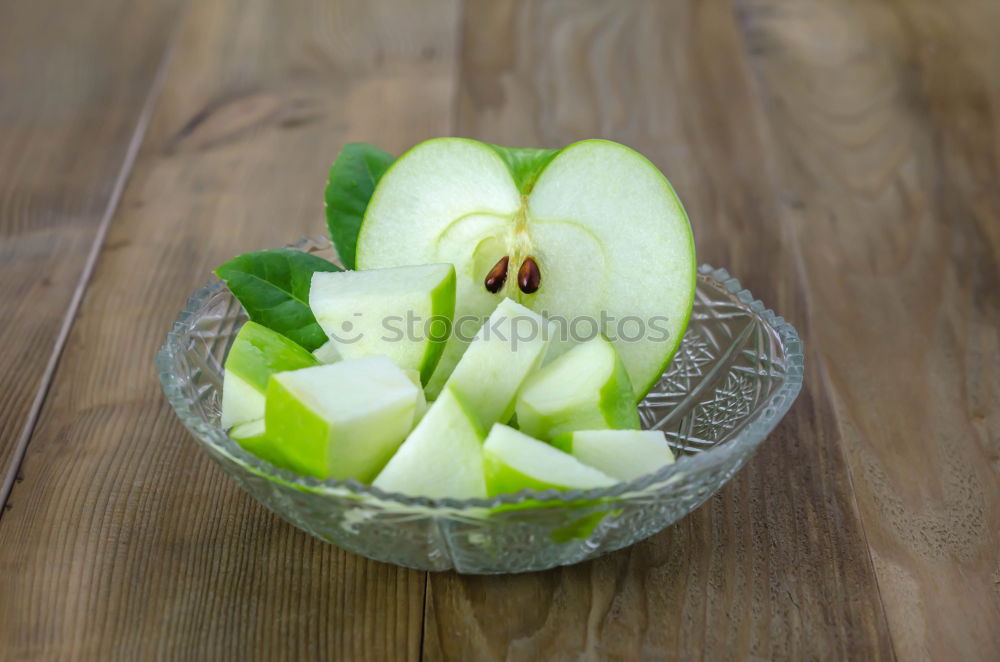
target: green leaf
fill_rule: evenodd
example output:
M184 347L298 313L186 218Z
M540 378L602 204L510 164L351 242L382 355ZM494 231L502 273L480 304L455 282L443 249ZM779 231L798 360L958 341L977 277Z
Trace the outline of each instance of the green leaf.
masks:
M316 321L308 305L312 275L316 272L342 271L339 267L324 259L291 249L273 249L242 254L218 267L215 272L227 285L246 310L251 320L284 335L309 351L313 351L327 341L327 337Z
M392 156L373 146L365 143L349 143L344 146L330 170L325 195L325 203L329 234L345 267L354 270L357 238L366 208L378 181L394 160Z
M530 193L540 173L561 150L555 149L517 148L488 144L504 161L511 173L520 192L524 195Z

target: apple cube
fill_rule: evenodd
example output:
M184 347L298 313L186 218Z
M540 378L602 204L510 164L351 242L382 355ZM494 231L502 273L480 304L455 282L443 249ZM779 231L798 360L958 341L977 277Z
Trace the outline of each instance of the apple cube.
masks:
M376 356L274 374L268 385L265 421L268 440L278 447L288 466L299 473L320 478L351 478L369 483L378 473L403 441L412 426L420 390L404 372L385 356Z
M603 338L598 337L576 346L530 376L518 395L516 405L517 423L519 428L528 435L547 440L560 434L577 430L610 429L638 429L640 425L634 396L628 374L613 345Z
M423 383L429 381L449 337L455 304L455 272L452 264L428 264L362 271L318 272L313 274L309 296L309 305L319 324L327 334L338 356L344 360L384 354L402 368L418 370Z
M315 366L319 363L312 354L283 335L249 320L241 327L226 357L222 398L221 427L226 428L263 418L265 409L265 395L269 378L273 373Z
M502 424L494 424L483 446L484 466L487 492L491 497L498 494L515 493L524 489L544 490L549 489L567 490L600 488L616 484L616 480L598 470L584 464L570 455L547 444Z
M539 366L549 342L548 334L543 332L547 323L542 316L509 299L504 299L495 309L465 352L446 383L446 387L455 388L478 416L483 427L487 428L496 422L507 423L513 414L515 397L528 375Z
M485 434L476 416L462 400L461 396L451 388L446 388L428 410L423 418L375 480L373 484L383 490L433 498L481 498L486 496L482 446Z
M557 436L551 444L581 461L621 481L628 481L656 471L674 462L674 456L661 431L653 430L588 430L571 432Z

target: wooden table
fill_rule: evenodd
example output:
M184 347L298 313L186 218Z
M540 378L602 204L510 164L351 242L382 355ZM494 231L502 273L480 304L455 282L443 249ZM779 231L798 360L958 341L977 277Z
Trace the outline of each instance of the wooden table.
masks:
M14 0L0 9L0 493L0 659L122 659L810 659L997 660L1000 652L1000 3L993 0L739 0L557 1L102 0ZM808 353L805 389L790 413L749 465L719 494L679 524L633 547L578 566L521 576L481 577L421 573L372 562L311 538L275 517L237 488L196 447L161 397L153 356L186 296L229 256L323 231L321 195L326 169L345 140L371 141L396 154L417 141L446 133L506 144L556 146L598 135L631 144L649 155L670 177L691 214L701 261L725 266L802 331Z

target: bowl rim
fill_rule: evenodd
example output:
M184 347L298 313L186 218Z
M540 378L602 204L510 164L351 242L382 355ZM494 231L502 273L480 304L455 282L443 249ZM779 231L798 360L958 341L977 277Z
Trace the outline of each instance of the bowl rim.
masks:
M222 280L214 279L194 292L171 327L156 357L156 366L164 393L175 413L200 443L209 445L232 460L266 479L305 491L339 497L373 497L384 503L411 508L452 511L490 509L533 501L539 507L563 505L572 502L627 499L642 496L650 486L663 486L678 481L684 476L706 472L725 464L735 455L747 454L764 440L790 408L801 390L804 364L803 345L800 337L793 325L767 308L724 269L704 264L698 268L698 275L713 280L751 313L775 332L786 355L787 369L782 384L759 405L735 436L713 447L693 455L682 455L674 462L652 473L608 487L583 490L525 490L493 497L468 499L434 498L389 492L353 479L318 479L279 468L245 450L222 429L205 421L195 410L192 401L184 395L180 379L171 369L173 358L204 302L224 288ZM303 251L318 244L322 249L330 243L326 238L307 237L285 247Z

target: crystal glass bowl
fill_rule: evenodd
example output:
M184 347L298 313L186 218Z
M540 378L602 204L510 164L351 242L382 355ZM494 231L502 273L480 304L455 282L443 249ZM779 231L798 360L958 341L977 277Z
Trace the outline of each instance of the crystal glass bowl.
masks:
M166 398L203 449L242 487L273 512L314 536L370 558L418 569L482 574L532 571L579 562L629 545L662 530L701 504L737 472L790 407L802 386L803 348L795 329L756 300L723 270L704 266L700 269L690 326L668 370L639 406L643 427L663 430L679 461L655 473L611 488L566 492L526 492L479 500L434 500L387 493L351 480L317 480L280 469L243 450L219 426L223 362L230 343L246 317L241 307L220 281L214 281L195 292L171 329L156 361ZM327 239L304 239L291 247L336 259Z

